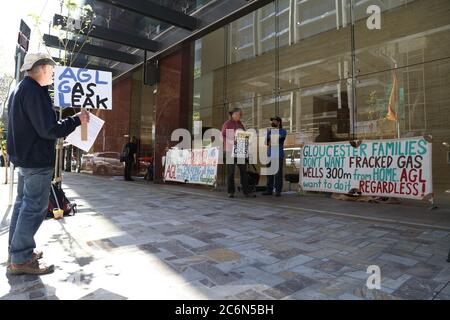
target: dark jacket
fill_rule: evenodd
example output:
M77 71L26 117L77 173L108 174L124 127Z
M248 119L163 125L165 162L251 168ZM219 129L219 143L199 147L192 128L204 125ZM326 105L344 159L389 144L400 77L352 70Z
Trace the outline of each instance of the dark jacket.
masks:
M135 143L129 142L124 146L125 160L126 161L134 162L134 157L137 152L137 144Z
M29 77L25 77L18 85L10 97L8 103L8 126L7 151L13 164L19 167L30 168L36 168L53 167L55 159L55 149L56 139L69 135L81 123L77 115L60 121L57 120L57 115L52 106L52 102L48 92L48 87L43 87L33 79Z

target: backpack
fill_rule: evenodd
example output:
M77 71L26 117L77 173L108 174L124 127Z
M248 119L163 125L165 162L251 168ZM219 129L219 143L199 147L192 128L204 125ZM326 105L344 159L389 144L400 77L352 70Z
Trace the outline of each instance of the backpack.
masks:
M64 212L64 216L68 215L72 216L76 214L76 204L71 204L61 187L60 184L55 184L51 183L51 190L49 200L47 216L49 218L53 218L53 209L62 209Z

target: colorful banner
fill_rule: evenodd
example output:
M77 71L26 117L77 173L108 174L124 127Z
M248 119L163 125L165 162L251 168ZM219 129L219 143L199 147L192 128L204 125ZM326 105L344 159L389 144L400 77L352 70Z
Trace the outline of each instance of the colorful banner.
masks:
M71 107L76 108L105 109L112 110L112 73L102 71L60 66L56 66L54 78L54 105L62 108Z
M358 147L354 147L348 142L307 144L303 147L299 182L300 188L306 191L318 191L338 193L352 193L356 192L367 195L417 199L432 197L432 142L428 137L403 138L402 139L363 141Z
M171 149L166 153L164 179L166 181L171 181L187 183L211 185L215 185L217 177L217 169L219 158L219 148L215 147L213 148L209 148L190 150Z

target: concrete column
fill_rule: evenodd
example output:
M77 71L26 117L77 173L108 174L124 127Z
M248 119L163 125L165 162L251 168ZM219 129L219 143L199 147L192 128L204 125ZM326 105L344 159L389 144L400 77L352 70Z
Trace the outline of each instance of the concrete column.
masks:
M185 47L167 57L159 59L160 81L157 86L155 109L155 182L162 182L163 178L163 167L162 158L165 154L167 149L177 144L179 142L170 142L171 135L174 130L180 128L185 128L191 132L192 122L193 90L193 59L194 53L192 44L187 44Z

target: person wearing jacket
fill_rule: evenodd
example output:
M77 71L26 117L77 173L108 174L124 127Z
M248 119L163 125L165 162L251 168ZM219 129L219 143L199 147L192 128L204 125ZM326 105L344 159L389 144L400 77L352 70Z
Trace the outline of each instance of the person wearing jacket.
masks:
M235 192L235 183L234 178L235 174L235 170L236 164L240 171L240 178L243 191L245 197L250 197L255 195L250 192L249 187L247 173L247 164L240 164L237 162L237 158L232 158L231 153L233 152L234 142L236 131L240 130L245 131L245 127L240 120L242 116L242 110L239 108L233 108L229 113L230 117L231 118L224 123L221 131L224 143L225 153L226 154L225 159L232 159L231 163L226 162L227 180L227 186L228 196L233 199ZM227 130L232 131L232 135L227 137Z
M124 146L123 150L123 154L125 162L124 173L124 177L125 181L133 181L132 176L132 170L134 166L137 162L137 156L136 158L137 150L137 140L135 136L133 136L128 143Z
M271 135L272 130L270 128L267 132L266 141L268 148L268 157L273 161L278 164L275 174L267 176L267 188L263 195L272 195L275 186L275 196L279 197L281 194L283 182L283 176L284 154L284 143L286 138L287 132L286 130L282 128L282 119L277 116L271 118L271 125L272 129L278 130L278 147L274 148L271 147L272 138ZM273 160L276 158L276 161Z
M18 176L17 195L13 209L9 231L9 250L8 272L13 275L26 274L46 274L54 271L54 266L42 266L38 261L42 256L42 252L33 252L36 246L34 237L46 215L47 211L55 158L55 148L56 140L70 134L78 125L89 122L89 114L85 111L63 120L58 121L57 115L53 108L51 99L48 92L48 86L52 84L55 64L50 55L43 53L28 53L25 57L21 71L26 72L26 76L17 86L8 101L8 123L7 152L12 163L19 169Z

